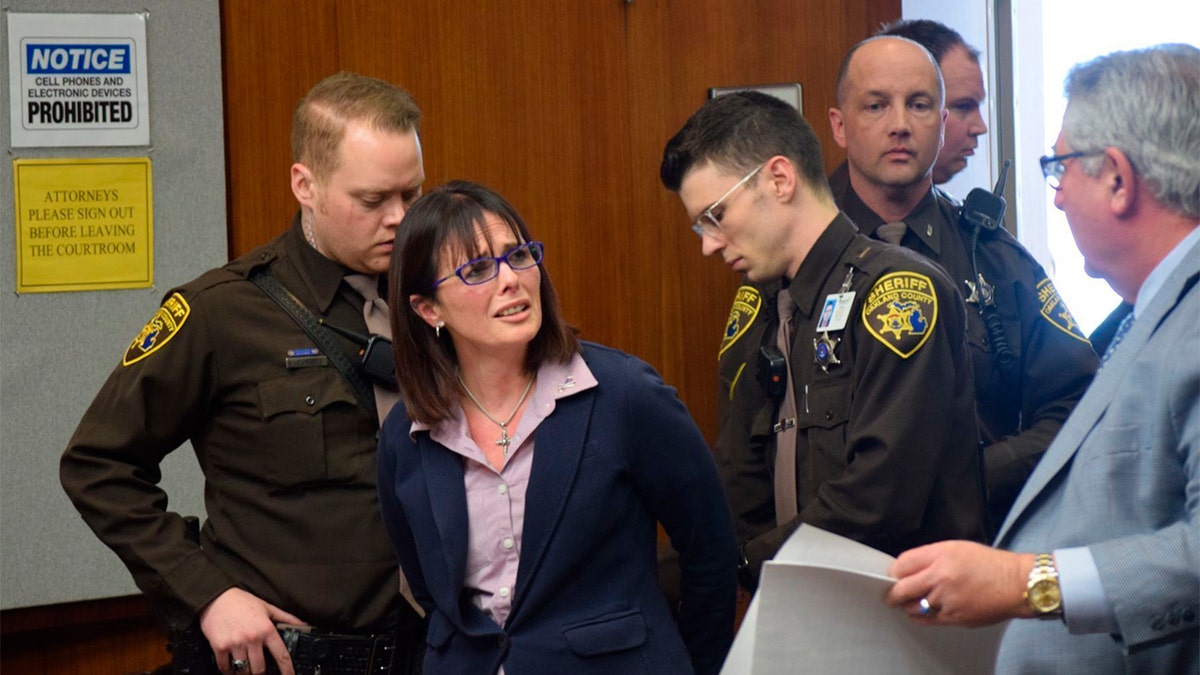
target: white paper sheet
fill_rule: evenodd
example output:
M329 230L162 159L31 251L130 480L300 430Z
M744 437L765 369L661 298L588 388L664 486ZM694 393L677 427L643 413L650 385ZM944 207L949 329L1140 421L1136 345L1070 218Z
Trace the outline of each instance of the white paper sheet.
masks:
M1008 622L979 629L917 626L900 610L886 607L881 599L893 580L885 575L893 557L853 541L804 524L785 543L776 558L765 564L760 586L751 603L722 670L722 675L763 675L803 673L867 673L972 674L993 672L999 643Z

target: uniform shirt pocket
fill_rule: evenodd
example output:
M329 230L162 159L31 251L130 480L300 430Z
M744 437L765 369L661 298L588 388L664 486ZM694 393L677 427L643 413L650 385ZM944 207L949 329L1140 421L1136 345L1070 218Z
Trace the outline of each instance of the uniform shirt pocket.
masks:
M284 461L272 453L264 453L263 475L273 484L284 488L331 480L349 480L361 470L360 459L352 462L328 457L326 438L328 432L341 425L334 423L329 430L326 417L337 408L352 414L357 402L336 372L328 369L311 369L260 382L258 388L262 418L266 428L265 437L274 448L286 449L287 457ZM350 441L344 439L342 444L349 445Z
M831 380L819 381L810 385L807 392L801 391L797 403L798 416L797 421L799 433L807 439L810 459L814 467L822 467L819 472L839 471L848 464L846 432L851 402L851 382L847 377Z
M807 392L801 391L797 402L798 416L798 427L805 428L834 429L848 422L851 398L851 384L846 377L835 380L828 380L810 385Z

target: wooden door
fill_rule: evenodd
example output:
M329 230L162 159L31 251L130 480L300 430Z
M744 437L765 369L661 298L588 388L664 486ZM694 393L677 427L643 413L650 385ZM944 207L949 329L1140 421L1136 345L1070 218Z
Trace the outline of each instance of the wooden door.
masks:
M226 0L223 9L231 256L244 252L283 230L296 208L287 186L290 109L314 81L341 68L393 80L413 93L424 113L422 136L429 187L458 177L483 182L511 200L547 247L546 264L568 317L585 338L629 351L651 362L678 391L707 436L715 438L716 352L738 280L719 260L703 258L677 198L661 188L657 168L665 141L706 98L708 87L800 81L804 89L804 111L825 145L829 167L841 160L826 122L838 66L847 48L899 12L899 0L795 0L736 2L725 0L411 0L399 3L378 0Z

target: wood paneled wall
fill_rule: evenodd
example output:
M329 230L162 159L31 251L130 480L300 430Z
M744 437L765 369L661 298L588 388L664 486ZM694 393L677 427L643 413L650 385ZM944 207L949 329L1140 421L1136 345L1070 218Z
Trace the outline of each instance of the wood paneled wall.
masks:
M678 199L660 186L657 173L664 143L705 99L709 87L794 82L803 84L804 112L822 142L830 170L841 158L826 121L843 52L882 23L900 17L900 0L404 0L225 0L222 5L230 255L236 257L284 230L296 208L288 186L290 117L293 106L318 79L344 68L394 81L412 92L424 112L422 138L429 187L460 177L483 182L508 197L547 246L546 264L568 318L588 338L646 358L678 391L707 437L715 438L716 353L737 279L718 259L703 258ZM161 636L129 617L127 601L117 600L107 615L103 603L78 618L77 607L4 611L3 671L57 673L134 672L129 663L143 657L145 670L162 663ZM121 664L120 670L96 669L98 663ZM80 633L99 636L78 647Z
M170 661L165 635L152 618L149 602L142 596L127 597L0 611L0 671L6 675L119 675L149 671Z
M805 113L827 149L830 169L841 159L826 122L838 66L845 51L884 21L899 17L900 0L792 0L737 2L726 0L431 0L396 2L372 0L228 1L223 7L231 255L241 254L284 229L296 207L286 182L290 158L288 131L292 106L317 79L342 68L398 82L413 94L424 112L422 139L429 187L460 177L483 182L508 197L547 246L546 265L570 321L589 339L629 351L651 362L678 391L708 438L715 438L716 354L737 279L718 259L703 258L677 198L662 188L657 175L663 144L705 99L708 87L793 82L803 84Z

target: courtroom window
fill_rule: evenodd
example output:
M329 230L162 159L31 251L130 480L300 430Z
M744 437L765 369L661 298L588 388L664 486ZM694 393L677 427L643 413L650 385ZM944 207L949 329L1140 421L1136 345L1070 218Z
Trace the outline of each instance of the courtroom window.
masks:
M1135 10L1127 0L1011 0L1012 20L1014 123L1017 219L1020 239L1043 265L1086 335L1097 326L1120 300L1104 281L1088 277L1064 216L1053 204L1053 192L1043 180L1038 162L1056 140L1064 109L1063 82L1071 65L1117 50L1133 49L1166 42L1181 42L1200 46L1200 4L1192 0L1138 0Z

